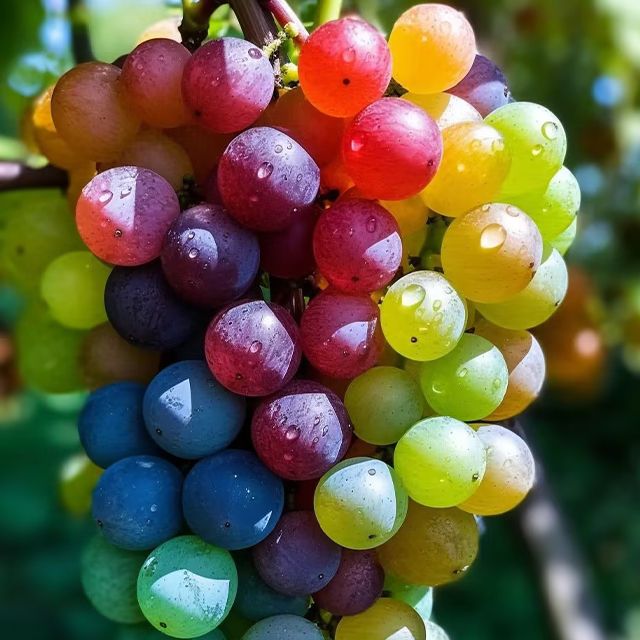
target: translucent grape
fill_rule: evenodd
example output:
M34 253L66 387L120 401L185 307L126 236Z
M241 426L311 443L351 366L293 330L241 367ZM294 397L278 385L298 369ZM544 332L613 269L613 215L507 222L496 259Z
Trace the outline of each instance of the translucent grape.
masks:
M447 90L461 80L468 72L472 66L476 52L475 36L472 27L462 13L446 5L430 3L416 5L404 12L395 22L389 38L389 44L393 60L393 77L407 90L420 94L429 94Z
M467 512L485 516L502 514L516 507L526 496L531 489L535 479L535 462L527 444L515 433L501 426L488 424L490 425L473 425L487 452L487 465L485 475L476 491L468 500L461 504L460 508Z
M458 580L468 569L477 555L479 542L479 533L475 517L456 508L438 509L422 506L410 500L406 520L396 535L378 550L378 557L385 571L410 584L436 586Z
M382 302L381 311L382 330L387 341L395 351L407 358L423 361L440 358L454 348L465 329L466 317L466 310L464 301L442 275L433 271L416 271L401 278L389 288Z
M325 533L334 541L344 547L358 550L375 548L387 541L397 532L405 518L408 500L406 492L394 470L383 462L372 458L359 457L343 461L334 467L322 477L317 487L314 498L314 509L320 525Z
M196 537L190 535L177 537L161 545L150 554L140 570L137 583L137 595L141 610L149 622L157 629L170 636L180 638L196 638L215 629L227 616L235 600L238 584L237 573L233 559L228 552L208 544Z
M385 576L384 588L384 592L394 599L404 602L413 608L426 623L431 616L433 608L434 592L433 587L411 585L405 583L389 574ZM427 636L429 640L431 640L431 636Z
M422 420L409 429L399 440L394 453L394 468L401 479L410 497L420 504L432 507L452 507L469 498L476 490L485 470L486 456L483 444L474 431L464 423L450 417L435 417Z
M450 640L448 634L440 626L433 622L429 620L425 621L425 625L427 636L430 640Z
M468 122L482 122L482 117L475 108L464 100L448 93L419 94L408 92L401 97L411 102L422 109L434 120L441 131L452 125Z
M494 324L510 329L524 329L536 326L547 320L561 303L567 291L568 282L567 267L562 257L556 249L546 246L540 266L530 283L516 295L503 302L496 304L477 304L478 309L483 316Z
M509 195L518 194L544 187L562 166L565 158L567 144L565 131L559 119L548 109L538 104L527 102L513 102L500 107L486 117L485 122L499 131L503 136L506 147L512 158L511 168L502 187L502 201Z
M235 137L223 154L218 167L218 185L223 202L231 214L243 225L258 231L274 231L284 229L296 220L301 210L313 203L319 188L319 169L307 152L294 140L284 133L270 127L258 127L248 130Z
M501 403L505 395L508 383L508 370L504 358L498 349L482 337L470 334L464 334L452 352L440 359L422 364L419 381L428 403L438 414L467 421L484 418L493 412Z
M205 128L217 133L228 133L242 130L254 123L270 102L274 91L274 73L268 59L259 48L245 40L227 37L207 42L194 53L186 65L182 79L182 91L185 102L197 122Z
M447 216L458 216L485 203L494 201L509 170L511 159L502 137L495 129L481 122L465 122L447 127L442 133L443 143L443 152L442 161L436 175L426 188L422 191L421 196L427 206L432 210Z
M241 395L254 396L269 395L284 387L294 376L301 362L300 338L297 326L288 311L276 304L256 300L237 303L224 309L214 318L209 326L205 339L206 358L210 369L219 382L228 389Z
M180 213L178 198L170 184L164 178L149 170L128 166L110 169L96 176L84 188L77 204L76 221L80 235L89 249L100 259L115 265L126 266L141 265L159 257L164 237L170 226Z
M371 25L359 18L346 17L326 23L316 28L301 50L298 66L301 87L309 101L319 110L329 115L342 118L351 117L384 94L391 77L391 59L389 49L382 35Z
M419 197L414 196L405 200L387 201L381 201L380 204L392 214L398 224L403 241L403 250L406 251L407 237L419 231L425 230L426 223L429 213L425 205Z
M260 621L254 625L242 636L242 640L281 640L285 638L288 640L323 640L324 636L320 630L316 625L302 617L291 615L277 615Z
M347 126L343 139L342 152L346 170L365 197L390 200L401 200L417 194L432 180L438 168L442 153L442 139L437 125L423 110L407 101L399 98L382 98L363 109Z
M475 302L501 302L513 297L529 284L540 264L542 255L542 239L536 225L529 217L514 206L501 204L486 204L456 219L447 229L442 245L441 258L445 276L460 293Z
M575 238L577 231L577 217L575 217L572 223L568 226L566 230L549 240L549 245L558 251L561 256L564 256L571 246Z
M91 511L91 498L93 490L103 470L92 462L84 453L78 453L65 460L60 470L58 491L61 503L65 510L72 515L78 517L86 516Z

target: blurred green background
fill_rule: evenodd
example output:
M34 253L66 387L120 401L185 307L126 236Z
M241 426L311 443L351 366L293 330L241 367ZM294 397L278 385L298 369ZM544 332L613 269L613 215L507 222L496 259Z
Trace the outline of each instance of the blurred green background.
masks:
M480 557L463 581L436 591L435 617L455 640L559 640L640 639L640 412L637 393L640 368L640 113L637 94L640 65L640 3L636 0L469 0L450 3L465 11L476 29L480 50L502 65L516 99L540 102L556 112L566 127L570 144L567 164L582 183L583 197L578 237L567 257L572 267L569 300L558 315L538 332L547 354L550 379L544 396L521 421L543 467L540 484L526 505L508 517L485 520ZM125 639L123 632L94 612L82 594L79 581L79 552L93 529L91 523L63 509L59 486L60 474L75 474L73 457L79 450L75 422L83 395L51 396L18 389L11 363L10 331L21 300L10 288L0 288L0 566L0 636L31 640ZM180 14L176 3L157 0L23 0L3 3L0 26L0 159L22 159L29 154L20 142L20 120L31 99L73 63L73 27L85 22L96 58L110 61L131 49L142 29L163 17ZM386 31L410 1L363 0L347 5ZM223 8L213 26L217 34L236 29ZM313 0L296 5L303 16L313 15ZM0 200L0 215L10 215L6 200Z

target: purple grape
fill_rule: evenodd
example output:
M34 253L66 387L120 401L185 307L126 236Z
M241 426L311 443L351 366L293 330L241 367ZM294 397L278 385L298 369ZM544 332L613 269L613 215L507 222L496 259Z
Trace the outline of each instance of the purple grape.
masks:
M327 537L322 531L312 511L295 511L285 513L269 536L254 548L253 552L256 569L264 581L275 590L286 595L304 595L318 591L328 584L337 572L341 557L341 548Z
M321 608L335 615L344 616L355 615L369 608L378 598L382 592L385 576L384 572L373 550L359 551L344 549L339 567L335 576L324 588L313 595L314 602Z
M256 276L259 265L259 247L257 238L252 232L240 226L219 205L203 204L187 210L174 222L166 236L161 256L163 269L168 282L182 298L195 305L205 307L218 307L233 301L248 290Z
M320 180L319 168L303 147L283 132L269 127L257 127L245 131L232 140L223 154L218 166L218 187L224 204L233 217L246 227L259 231L274 231L284 229L295 221L302 210L313 202L318 192Z

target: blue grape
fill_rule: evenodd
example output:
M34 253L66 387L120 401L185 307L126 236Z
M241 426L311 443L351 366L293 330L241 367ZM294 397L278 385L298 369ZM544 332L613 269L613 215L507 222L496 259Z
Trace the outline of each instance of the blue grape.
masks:
M242 640L324 640L324 636L316 625L302 617L291 615L279 615L264 619L252 626L242 638Z

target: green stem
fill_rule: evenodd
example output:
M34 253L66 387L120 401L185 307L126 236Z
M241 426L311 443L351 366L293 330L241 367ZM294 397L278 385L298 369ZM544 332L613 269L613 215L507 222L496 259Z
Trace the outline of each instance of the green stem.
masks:
M314 22L314 26L317 27L329 21L334 20L339 18L342 10L342 0L318 0L318 2Z
M217 7L223 3L219 0L183 0L183 19L179 27L182 38L183 45L193 52L200 46L208 34L210 17Z

